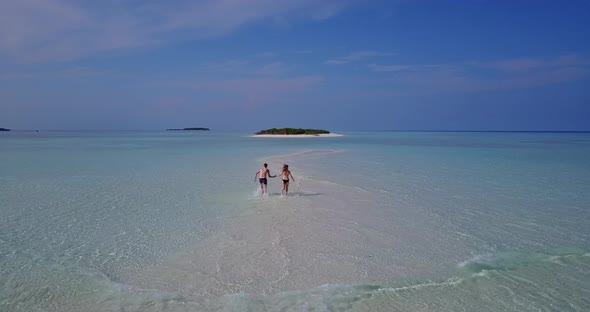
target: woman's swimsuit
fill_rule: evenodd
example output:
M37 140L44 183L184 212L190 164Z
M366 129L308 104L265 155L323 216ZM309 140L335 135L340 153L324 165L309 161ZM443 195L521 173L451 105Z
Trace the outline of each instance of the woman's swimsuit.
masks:
M289 179L284 180L286 179L282 179L283 183L285 184L289 183Z

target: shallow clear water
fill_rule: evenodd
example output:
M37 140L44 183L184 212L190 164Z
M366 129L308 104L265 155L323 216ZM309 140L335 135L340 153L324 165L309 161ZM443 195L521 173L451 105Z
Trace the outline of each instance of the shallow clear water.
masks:
M243 133L204 132L15 132L0 134L0 311L261 311L431 311L450 310L505 311L590 311L590 134L542 133L443 133L375 132L346 133L345 137L296 139L252 138ZM296 180L290 184L290 196L280 196L280 179L269 180L270 196L260 196L252 177L265 160L276 175L282 163L289 163Z

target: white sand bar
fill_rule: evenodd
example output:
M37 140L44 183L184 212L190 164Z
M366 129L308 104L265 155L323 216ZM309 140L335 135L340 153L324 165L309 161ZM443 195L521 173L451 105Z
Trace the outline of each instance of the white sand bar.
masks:
M251 135L251 137L260 137L271 138L269 137L278 138L298 138L319 137L340 137L344 135L340 134L332 133L329 133L325 134L292 134L287 135L283 134L269 134L255 135Z

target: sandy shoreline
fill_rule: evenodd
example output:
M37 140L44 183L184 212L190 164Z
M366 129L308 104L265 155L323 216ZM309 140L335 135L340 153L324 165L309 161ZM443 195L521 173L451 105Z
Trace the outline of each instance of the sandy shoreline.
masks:
M272 134L254 135L249 136L251 137L263 137L267 138L271 137L286 138L297 138L318 137L339 137L343 136L342 134L330 133L326 134L318 134L314 135L300 134L287 135L283 134Z

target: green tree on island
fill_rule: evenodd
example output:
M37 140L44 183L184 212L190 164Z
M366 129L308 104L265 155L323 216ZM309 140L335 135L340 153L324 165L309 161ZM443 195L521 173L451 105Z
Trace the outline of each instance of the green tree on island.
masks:
M273 128L269 129L263 130L256 132L256 135L270 134L279 135L299 135L304 134L308 135L325 134L329 134L330 132L326 130L316 129L291 128Z

